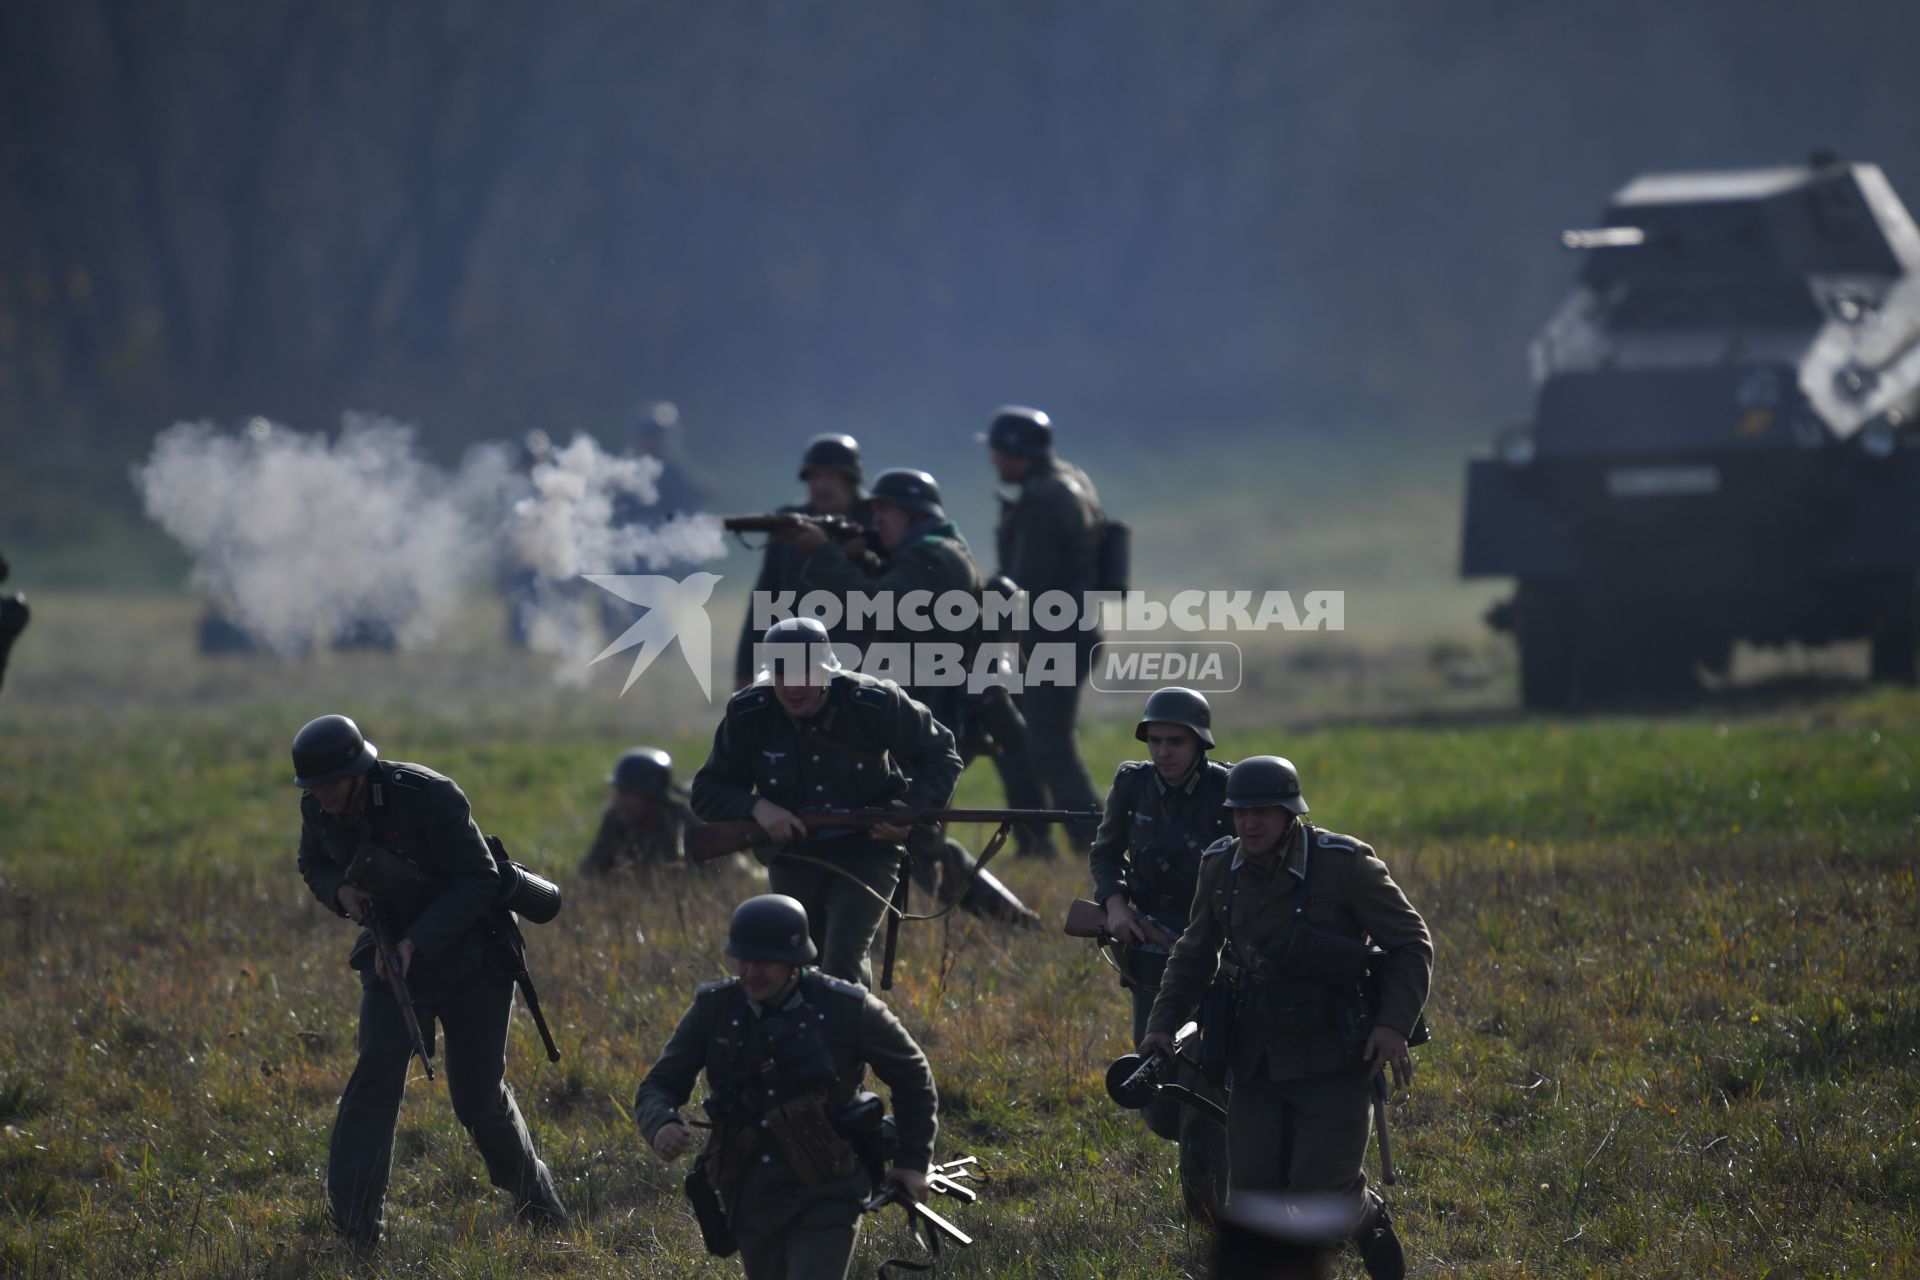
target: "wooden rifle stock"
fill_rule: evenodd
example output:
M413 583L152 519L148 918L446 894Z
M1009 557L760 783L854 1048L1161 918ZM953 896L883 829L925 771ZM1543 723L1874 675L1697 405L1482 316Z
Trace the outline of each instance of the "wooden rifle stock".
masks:
M366 912L365 922L373 936L391 993L400 1011L413 1045L413 1052L419 1057L429 1082L436 1077L408 985L401 971L397 950L386 927L380 918L378 906L373 906Z
M1101 816L1098 810L938 809L877 808L852 810L808 810L794 814L813 835L830 830L871 828L875 826L963 822L1001 824L1044 824L1097 822ZM756 821L744 820L707 823L689 829L685 835L688 861L705 862L739 851L769 847L772 841Z
M1089 900L1075 900L1070 904L1064 924L1064 931L1068 936L1097 939L1103 943L1115 941L1106 927L1107 913L1103 907ZM1139 926L1149 941L1170 951L1177 939L1144 913L1136 913Z

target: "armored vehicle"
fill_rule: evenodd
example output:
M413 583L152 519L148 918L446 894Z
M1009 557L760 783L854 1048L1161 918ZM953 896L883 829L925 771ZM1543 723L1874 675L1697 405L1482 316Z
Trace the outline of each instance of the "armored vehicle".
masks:
M1563 243L1584 256L1575 290L1538 337L1530 353L1536 397L1533 421L1500 434L1490 456L1469 463L1462 566L1465 576L1517 578L1516 595L1487 616L1518 639L1522 698L1528 707L1601 706L1626 698L1667 696L1694 687L1700 670L1725 671L1736 639L1764 645L1870 638L1873 678L1913 682L1916 669L1920 508L1920 232L1879 167L1819 156L1802 168L1642 175L1617 192L1598 227L1564 232Z

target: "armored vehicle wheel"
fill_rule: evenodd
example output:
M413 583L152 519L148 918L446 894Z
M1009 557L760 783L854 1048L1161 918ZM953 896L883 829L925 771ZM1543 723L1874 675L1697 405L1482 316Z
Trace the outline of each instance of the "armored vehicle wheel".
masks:
M1518 646L1522 705L1530 709L1559 709L1568 706L1572 696L1577 634L1576 604L1573 590L1558 584L1521 582L1514 603L1514 630Z
M1920 596L1912 582L1898 580L1885 590L1873 621L1870 673L1872 680L1914 684L1920 672Z

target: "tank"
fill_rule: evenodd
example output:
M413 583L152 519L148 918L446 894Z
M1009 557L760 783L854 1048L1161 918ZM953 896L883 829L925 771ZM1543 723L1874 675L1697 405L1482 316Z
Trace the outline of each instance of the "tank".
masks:
M1517 637L1522 701L1530 707L1596 706L1696 689L1702 671L1726 671L1736 639L1766 646L1870 638L1874 679L1914 681L1920 596L1920 432L1920 231L1879 167L1818 156L1805 167L1641 175L1615 194L1598 226L1563 232L1562 243L1582 257L1575 289L1532 344L1533 421L1499 433L1488 455L1469 461L1462 550L1464 576L1515 578L1515 595L1489 612L1489 623Z

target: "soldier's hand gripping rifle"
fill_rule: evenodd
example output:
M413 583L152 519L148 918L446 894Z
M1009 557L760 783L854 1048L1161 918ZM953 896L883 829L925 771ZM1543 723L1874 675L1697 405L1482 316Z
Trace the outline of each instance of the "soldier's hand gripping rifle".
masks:
M412 1043L414 1054L419 1057L429 1081L435 1078L429 1050L392 936L380 912L383 901L423 900L433 889L433 880L406 861L370 843L362 846L347 868L346 881L371 899L358 922L369 929L379 955L379 962Z
M1103 946L1120 944L1107 928L1108 912L1099 905L1089 900L1077 899L1070 903L1063 930L1068 936L1095 939ZM1148 915L1136 911L1136 923L1148 941L1170 951L1177 939Z
M724 517L722 521L724 530L734 533L742 544L751 546L742 534L760 533L775 536L792 533L808 523L817 526L834 542L847 543L865 537L868 531L854 520L838 515L808 515L792 511Z
M1132 1053L1116 1058L1106 1073L1105 1086L1110 1098L1125 1109L1140 1110L1158 1095L1164 1094L1192 1107L1222 1124L1226 1123L1226 1111L1217 1101L1164 1077L1177 1062L1199 1071L1204 1069L1187 1055L1186 1050L1200 1031L1197 1023L1189 1022L1175 1034L1172 1054L1157 1048L1146 1054Z

